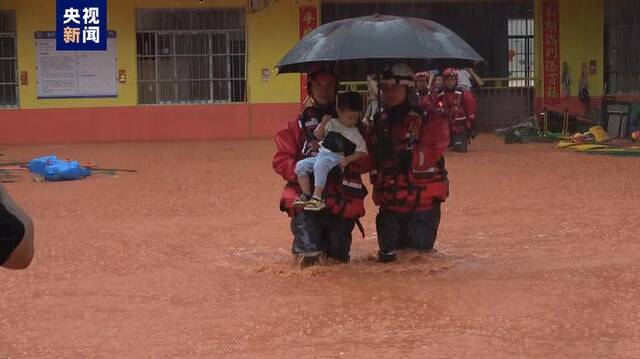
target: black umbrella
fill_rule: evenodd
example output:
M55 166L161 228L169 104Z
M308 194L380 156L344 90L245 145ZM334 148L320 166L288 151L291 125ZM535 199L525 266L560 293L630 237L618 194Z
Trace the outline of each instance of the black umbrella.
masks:
M484 60L474 49L455 33L442 25L432 21L418 18L380 15L361 17L341 20L325 24L311 32L295 45L276 66L280 73L295 73L306 72L312 64L321 63L348 66L382 66L398 62L406 62L417 70L440 65L449 66L467 66Z

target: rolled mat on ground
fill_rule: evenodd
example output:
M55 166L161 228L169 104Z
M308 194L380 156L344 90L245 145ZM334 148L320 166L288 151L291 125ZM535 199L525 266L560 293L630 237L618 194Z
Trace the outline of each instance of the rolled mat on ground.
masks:
M43 178L48 181L78 180L92 175L90 170L82 166L76 161L68 161L59 159L54 155L32 159L29 163L28 167L31 172Z
M640 146L632 145L634 146L618 146L603 144L586 144L563 141L559 142L557 147L561 149L570 150L578 152L596 155L607 155L614 156L633 157L640 156Z

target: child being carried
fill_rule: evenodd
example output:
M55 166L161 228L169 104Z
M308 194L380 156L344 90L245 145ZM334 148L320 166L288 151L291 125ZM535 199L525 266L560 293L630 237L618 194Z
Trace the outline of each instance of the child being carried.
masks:
M366 143L359 131L358 126L363 108L362 97L356 92L346 92L338 96L337 106L338 120L325 115L321 122L314 131L314 136L320 141L320 149L316 157L310 157L299 161L296 165L295 173L298 177L298 181L302 189L302 193L299 198L294 201L294 206L304 206L304 210L313 211L320 211L326 207L322 195L329 172L336 166L340 166L343 170L349 163L359 160L367 155ZM312 194L309 175L313 171L315 188Z

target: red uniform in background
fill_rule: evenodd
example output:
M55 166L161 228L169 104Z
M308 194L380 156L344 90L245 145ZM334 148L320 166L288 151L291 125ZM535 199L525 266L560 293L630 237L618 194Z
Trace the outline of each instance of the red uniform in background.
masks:
M447 69L443 74L445 85L437 92L430 97L430 102L436 112L444 116L448 120L451 137L450 145L458 152L467 152L471 139L476 137L476 101L474 96L471 92L457 88L457 72L453 69ZM455 83L449 79L456 79Z

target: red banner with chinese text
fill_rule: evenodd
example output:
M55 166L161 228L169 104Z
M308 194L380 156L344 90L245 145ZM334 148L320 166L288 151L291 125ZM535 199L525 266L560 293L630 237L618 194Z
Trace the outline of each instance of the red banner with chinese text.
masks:
M313 30L318 27L318 12L316 6L307 6L301 7L299 9L300 40L309 32ZM300 98L301 103L306 99L307 95L307 79L305 74L301 74Z
M544 104L558 104L560 100L561 89L560 85L561 79L560 54L560 36L559 0L544 0L542 5L543 29L543 78Z

